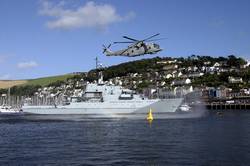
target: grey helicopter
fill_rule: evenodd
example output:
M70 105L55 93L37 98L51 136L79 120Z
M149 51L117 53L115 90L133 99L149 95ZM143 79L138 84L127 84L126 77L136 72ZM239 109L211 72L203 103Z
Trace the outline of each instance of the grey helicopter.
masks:
M158 33L156 34L151 36L145 39L141 40L134 39L126 36L124 36L122 37L131 41L113 42L113 44L124 43L133 43L130 45L125 49L119 50L114 52L109 49L111 45L110 43L108 46L107 48L104 44L103 47L103 54L106 54L106 56L123 56L132 57L139 56L147 54L155 54L161 51L163 51L162 50L158 44L154 43L147 43L153 41L162 40L166 38L152 39L153 38L161 34Z

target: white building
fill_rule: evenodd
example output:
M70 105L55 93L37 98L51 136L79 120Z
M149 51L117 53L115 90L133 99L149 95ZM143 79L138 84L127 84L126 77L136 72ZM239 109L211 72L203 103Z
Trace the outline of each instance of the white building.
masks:
M189 72L188 77L196 78L194 77L200 77L204 75L204 73L200 72L196 72L192 73L190 73Z
M242 78L238 77L234 77L230 76L228 78L228 82L231 83L242 83L243 82Z
M178 86L187 85L191 83L191 81L188 77L187 79L180 80L176 80L172 81L171 85L174 86Z
M220 67L221 65L221 64L217 62L212 66L215 67Z
M178 72L177 77L181 77L183 75L182 72Z
M164 78L168 79L173 77L173 75L169 73L170 74L165 75Z
M244 68L249 67L250 65L250 61L248 59L247 62L244 66Z
M212 63L210 61L206 61L205 63L204 61L204 65L210 65Z

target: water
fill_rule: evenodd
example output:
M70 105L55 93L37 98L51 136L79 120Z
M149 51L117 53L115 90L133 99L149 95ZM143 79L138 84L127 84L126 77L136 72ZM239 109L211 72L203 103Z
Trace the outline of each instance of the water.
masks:
M229 166L246 165L250 165L250 113L230 113L222 116L210 115L198 118L176 119L166 119L154 120L151 125L143 119L93 118L59 117L27 115L25 116L0 116L0 165L106 165L169 165L173 166L178 165L225 165Z

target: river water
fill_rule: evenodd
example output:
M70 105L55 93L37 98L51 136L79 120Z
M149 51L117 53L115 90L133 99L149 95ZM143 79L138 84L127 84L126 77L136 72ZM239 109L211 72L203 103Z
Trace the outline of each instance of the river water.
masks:
M201 117L177 118L156 119L150 124L144 119L116 118L81 118L73 116L61 116L57 117L30 115L6 116L0 116L0 165L151 165L210 165L214 166L219 165L235 166L240 165L245 166L250 164L250 113L240 112L235 113L226 113L221 116L208 114Z

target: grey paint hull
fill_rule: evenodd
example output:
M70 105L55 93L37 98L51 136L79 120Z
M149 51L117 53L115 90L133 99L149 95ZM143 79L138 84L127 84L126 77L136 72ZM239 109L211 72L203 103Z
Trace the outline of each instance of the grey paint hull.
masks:
M154 113L157 114L167 113L171 112L175 112L181 104L181 103L183 99L181 98L176 98L174 99L156 100L136 101L113 102L105 103L76 103L71 105L65 106L56 106L58 107L52 106L24 106L22 109L24 113L37 114L52 114L57 115L62 114L66 115L77 114L81 114L94 115L98 114L103 115L108 115L113 116L111 115L134 114L143 114L148 113L149 109L152 108Z

